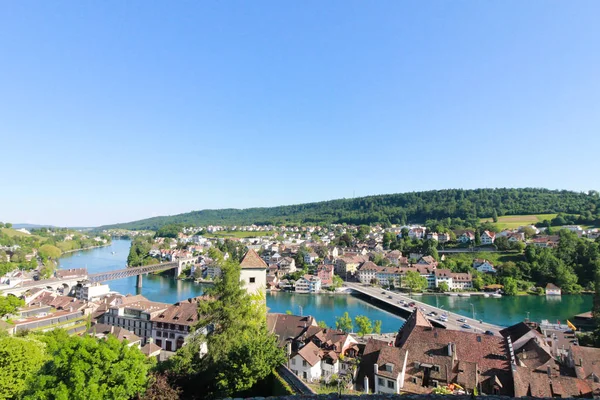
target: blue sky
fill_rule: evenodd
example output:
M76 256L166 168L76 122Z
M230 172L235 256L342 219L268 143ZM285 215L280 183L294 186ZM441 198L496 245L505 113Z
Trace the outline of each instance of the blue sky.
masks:
M598 159L600 141L600 1L343 1L205 1L3 2L0 7L0 161L4 176L0 197L0 221L71 225L99 225L208 208L269 206L375 194L446 188L511 187L541 187L580 190L600 189Z

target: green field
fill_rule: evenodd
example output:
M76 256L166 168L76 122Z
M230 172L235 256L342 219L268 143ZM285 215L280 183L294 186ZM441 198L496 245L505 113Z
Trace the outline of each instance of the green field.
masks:
M30 237L39 239L40 241L44 241L47 239L36 235L29 235L25 233L17 231L17 230L10 228L0 228L0 231L10 237Z
M501 229L511 229L518 228L519 226L536 224L545 220L550 220L556 217L558 214L537 214L535 215L518 215L502 216L498 217L498 222L495 224ZM493 222L492 218L484 218L479 221L484 222Z
M202 236L208 237L219 238L251 238L256 237L269 236L273 234L273 231L261 231L257 232L239 231L222 231L215 233L207 233Z
M446 254L446 257L453 260L457 262L462 261L470 264L475 259L485 259L489 261L495 265L502 264L510 261L515 262L521 261L525 261L524 255L519 253L513 252L466 252L462 253L454 253Z

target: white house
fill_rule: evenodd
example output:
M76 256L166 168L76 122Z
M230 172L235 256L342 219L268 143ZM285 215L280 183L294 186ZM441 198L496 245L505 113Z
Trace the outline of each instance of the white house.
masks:
M317 276L307 274L297 280L295 286L295 291L298 292L311 293L320 292L322 284L321 279Z
M452 285L449 287L454 290L462 290L469 289L473 287L472 281L472 277L470 273L452 273Z
M432 272L434 272L435 281L435 287L439 287L441 283L446 283L449 289L453 288L453 281L452 272L448 269L436 269Z
M546 285L545 292L546 290L546 295L554 295L561 296L561 289L555 285L551 283L549 283Z
M309 264L313 264L313 263L318 257L318 255L317 254L313 252L309 252L304 255L304 263Z
M473 262L473 268L480 272L489 273L496 273L496 270L492 263L487 260L483 259L475 259Z
M475 240L475 236L473 232L471 231L465 231L458 237L458 241L461 243L469 243Z
M481 244L484 245L490 245L494 243L495 239L496 236L494 232L492 232L485 230L481 235Z
M289 367L292 372L299 377L307 381L311 381L320 380L322 371L321 366L320 348L316 346L313 342L310 342L301 348L294 354L290 358L289 363Z
M246 290L251 294L266 290L266 275L267 265L261 257L253 250L249 250L244 256L240 264L241 269L240 280L244 282Z

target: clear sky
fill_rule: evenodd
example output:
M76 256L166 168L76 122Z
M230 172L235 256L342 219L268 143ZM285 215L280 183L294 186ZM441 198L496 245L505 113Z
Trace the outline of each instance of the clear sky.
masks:
M0 164L4 175L0 189L0 221L86 226L120 222L209 208L268 206L376 194L447 188L509 187L541 187L579 190L600 189L600 1L319 1L118 1L9 1L0 3Z

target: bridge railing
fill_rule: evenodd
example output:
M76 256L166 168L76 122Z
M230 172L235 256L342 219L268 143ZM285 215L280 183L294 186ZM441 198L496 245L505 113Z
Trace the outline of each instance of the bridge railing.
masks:
M145 266L128 268L119 270L105 272L87 275L90 282L100 282L102 281L119 279L143 274L158 271L166 270L176 268L179 266L179 262L167 262L169 263L154 264Z

